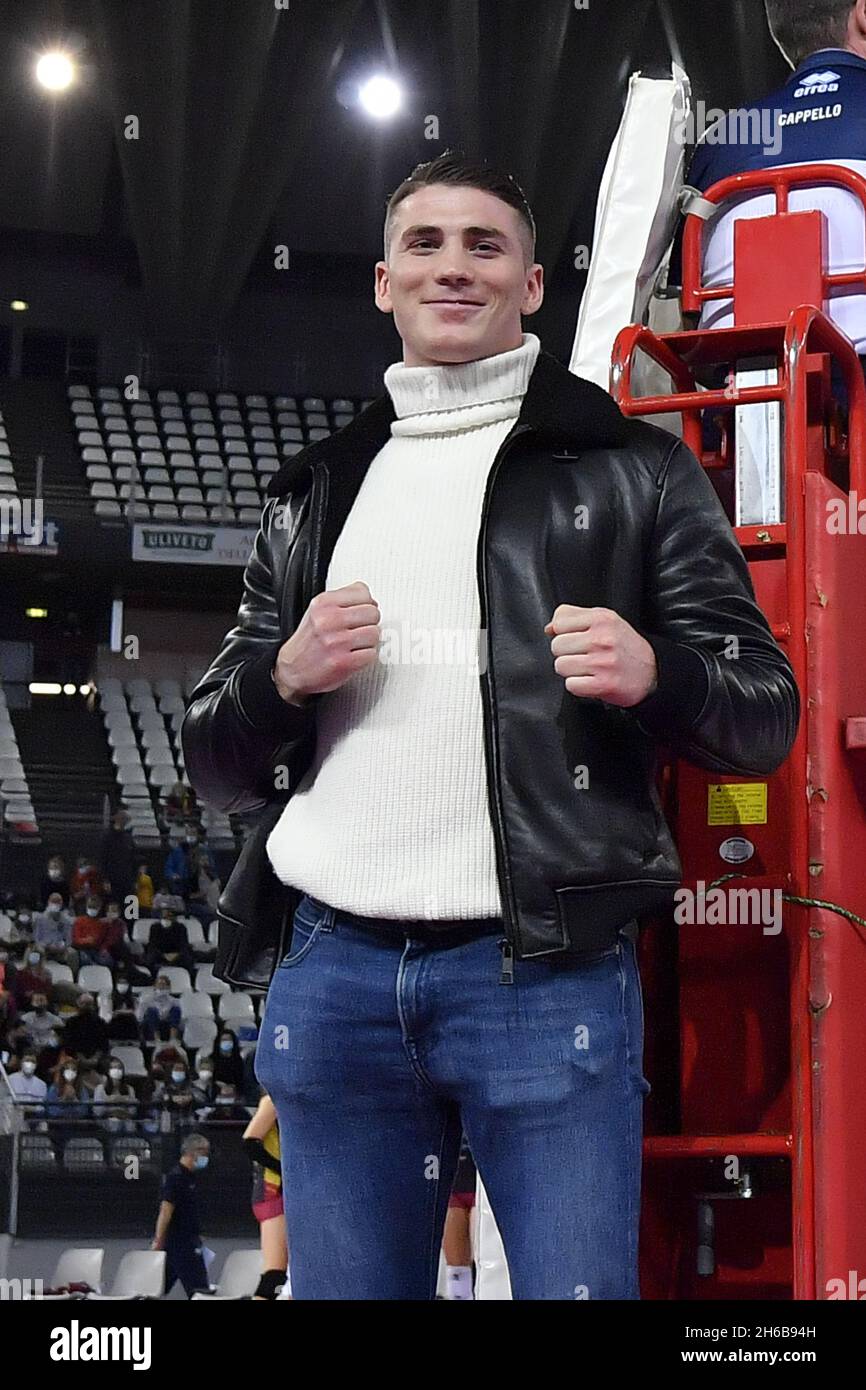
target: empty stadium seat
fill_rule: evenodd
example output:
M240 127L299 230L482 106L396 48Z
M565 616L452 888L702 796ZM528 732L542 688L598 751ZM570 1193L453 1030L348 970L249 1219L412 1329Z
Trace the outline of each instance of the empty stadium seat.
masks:
M101 1246L93 1248L70 1248L63 1251L56 1262L49 1284L50 1288L59 1288L74 1283L83 1283L98 1292L101 1286L104 1250Z
M105 1166L105 1155L101 1139L96 1138L81 1137L68 1139L64 1147L62 1161L65 1169L100 1168Z

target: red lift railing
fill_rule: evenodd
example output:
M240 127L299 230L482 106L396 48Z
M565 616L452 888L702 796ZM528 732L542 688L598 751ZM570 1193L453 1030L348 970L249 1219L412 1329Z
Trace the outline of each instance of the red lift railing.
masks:
M809 733L811 717L806 587L807 559L806 472L829 475L824 412L829 396L826 354L837 362L849 393L848 488L866 498L866 382L853 344L826 315L826 304L837 287L857 287L866 295L866 238L863 270L832 275L827 266L827 216L821 211L789 212L790 190L828 184L851 191L866 209L866 178L845 167L821 163L742 173L717 182L702 197L718 206L746 195L774 192L775 214L738 220L734 226L734 280L728 285L707 287L701 282L705 220L693 213L684 227L682 305L685 313L698 313L707 302L733 299L734 327L657 335L642 325L631 325L619 333L612 354L610 389L625 415L682 412L684 440L707 469L730 467L730 458L704 456L702 413L774 401L784 404L784 521L734 528L748 560L783 555L786 616L772 624L774 636L787 649L803 699L802 721L792 753L779 775L786 774L790 872L783 876L748 875L750 884L807 898L816 891L810 863ZM797 906L785 914L792 963L790 981L792 1133L649 1136L646 1156L658 1159L708 1153L787 1154L791 1161L794 1298L814 1298L816 1261L812 1017L814 1002L810 997L809 911ZM761 357L775 357L779 374L776 385L698 389L695 372ZM655 361L672 378L671 394L635 398L632 389L632 369L639 350Z

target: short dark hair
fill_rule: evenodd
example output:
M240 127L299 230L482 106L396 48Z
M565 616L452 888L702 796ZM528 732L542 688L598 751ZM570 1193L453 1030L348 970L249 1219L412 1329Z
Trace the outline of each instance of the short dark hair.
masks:
M796 66L811 54L823 48L845 46L849 16L855 0L765 0L766 14L772 34L791 62Z
M416 165L410 174L389 197L386 208L384 232L384 248L386 261L390 252L391 227L395 210L403 200L422 187L438 184L460 185L488 192L499 198L517 211L525 230L524 249L527 265L535 259L536 228L533 214L523 191L511 175L478 161L470 160L458 152L448 150L434 160Z

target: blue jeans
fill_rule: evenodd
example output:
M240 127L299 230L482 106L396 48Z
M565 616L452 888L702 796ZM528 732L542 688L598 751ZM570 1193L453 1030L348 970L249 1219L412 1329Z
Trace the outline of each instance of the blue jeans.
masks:
M291 948L271 980L257 1053L256 1074L278 1110L293 1293L297 1299L433 1299L444 1220L464 1128L503 1239L515 1299L638 1299L637 1257L642 1143L642 1103L649 1086L642 1073L643 1006L633 938L625 928L612 948L579 961L558 957L513 962L513 984L502 984L501 919L490 919L484 935L460 930L434 941L419 939L420 923L381 921L373 928L306 895L296 910Z

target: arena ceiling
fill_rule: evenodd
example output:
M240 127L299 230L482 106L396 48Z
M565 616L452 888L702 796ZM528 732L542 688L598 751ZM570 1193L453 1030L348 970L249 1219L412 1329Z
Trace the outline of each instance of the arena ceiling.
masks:
M413 165L451 146L502 165L521 182L535 210L549 284L569 261L570 247L590 241L599 179L622 111L629 73L663 74L674 56L688 69L696 98L715 108L740 104L784 81L788 69L767 32L760 0L406 0L4 0L0 13L0 243L111 263L142 284L152 313L163 322L220 322L247 284L279 286L272 248L283 244L305 274L369 274L380 251L383 203ZM405 108L390 122L375 124L350 99L358 81L376 71L393 73L406 87ZM31 68L40 50L70 44L78 54L82 80L61 99L36 89ZM138 118L137 138L129 139L130 116Z

